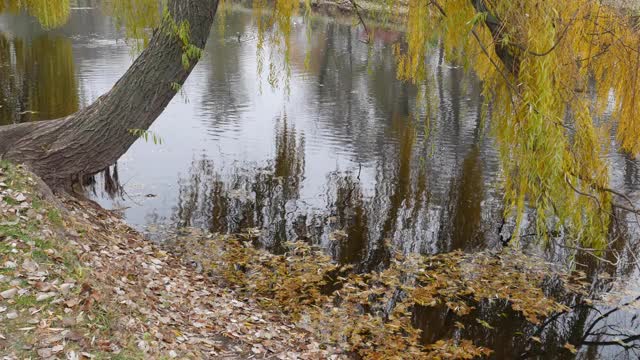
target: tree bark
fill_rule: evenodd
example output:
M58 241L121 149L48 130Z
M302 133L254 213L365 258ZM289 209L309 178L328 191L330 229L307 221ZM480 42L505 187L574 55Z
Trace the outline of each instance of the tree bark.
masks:
M486 0L471 0L473 6L477 13L483 13L487 15L484 22L491 34L494 40L493 43L495 52L509 72L515 75L518 71L519 65L519 59L515 52L513 47L505 44L503 41L504 37L503 30L504 32L504 25L500 19L491 10L487 5Z
M67 186L82 176L96 173L115 163L138 138L129 129L148 129L177 93L176 84L183 85L198 60L191 60L188 67L184 66L182 60L183 51L182 44L170 27L171 23L164 18L159 28L155 29L148 46L111 90L87 107L65 118L35 123L25 123L0 127L0 158L25 164L52 187ZM190 26L190 43L204 50L218 6L218 0L170 0L168 4L169 11L176 24L186 21Z

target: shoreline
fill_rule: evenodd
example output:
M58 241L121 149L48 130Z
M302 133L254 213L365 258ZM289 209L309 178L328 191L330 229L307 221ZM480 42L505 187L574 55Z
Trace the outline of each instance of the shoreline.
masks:
M299 328L280 312L263 308L256 299L246 298L231 288L221 286L174 255L145 239L111 211L105 210L95 204L67 196L57 197L35 176L21 167L2 163L0 167L0 325L0 352L8 359L65 357L74 359L83 358L196 358L242 359L253 356L282 355L282 359L331 358L331 353L322 348L310 333Z

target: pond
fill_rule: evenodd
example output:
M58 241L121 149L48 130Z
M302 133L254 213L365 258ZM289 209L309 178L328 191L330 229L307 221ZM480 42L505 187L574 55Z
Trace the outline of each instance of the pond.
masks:
M446 62L437 47L428 63L436 75L426 86L435 99L430 111L417 102L417 88L397 80L392 45L403 37L402 32L378 29L373 46L366 45L363 28L321 18L312 21L312 36L308 39L301 18L293 26L290 85L270 86L267 73L258 71L256 30L250 12L237 9L228 15L224 31L214 26L204 57L180 92L150 129L157 139L139 139L112 168L86 181L87 194L105 208L120 211L128 223L155 239L162 240L162 235L182 227L202 228L214 233L232 233L260 229L259 244L278 253L286 241L303 240L322 246L337 262L353 264L359 272L383 269L393 252L432 254L461 250L468 252L490 249L498 250L508 243L509 221L503 221L500 165L489 122L483 115L480 80L460 66ZM66 27L45 32L32 17L0 14L0 124L58 118L75 112L108 91L134 60L134 51L112 20L98 9L90 6L74 9ZM488 319L497 330L467 323L467 338L477 339L496 351L495 358L534 357L571 357L571 353L554 354L569 340L582 345L578 358L637 357L638 323L632 305L598 318L638 296L638 268L632 259L638 247L636 219L621 216L622 229L611 230L619 252L604 255L606 262L584 253L568 256L572 252L557 241L542 249L532 236L523 236L522 247L560 265L574 264L587 270L594 291L616 299L610 307L580 308L541 327L524 329L522 320L489 303L478 308L476 316ZM455 336L457 319L446 311L424 309L415 313L416 324L425 330L424 337L429 341ZM640 187L639 162L613 151L613 185L633 197ZM544 344L533 343L521 334L539 334Z

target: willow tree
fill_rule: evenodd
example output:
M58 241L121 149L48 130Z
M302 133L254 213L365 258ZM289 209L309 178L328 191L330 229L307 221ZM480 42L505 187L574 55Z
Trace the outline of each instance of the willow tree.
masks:
M592 246L603 246L615 197L625 197L608 188L610 169L605 157L610 147L610 134L615 132L621 150L637 155L640 151L640 116L636 100L640 54L640 38L633 19L595 0L371 0L352 0L354 18L364 24L367 13L381 20L403 23L407 32L404 42L395 47L398 77L426 89L432 74L426 59L432 44L439 42L450 60L465 64L483 80L484 96L503 160L506 215L515 216L517 230L528 207L535 210L537 227L543 235L550 228L564 229ZM162 18L155 21L149 4L159 4L154 0L111 0L114 9L126 10L127 16L119 17L124 25L141 20L155 28L145 48L130 68L111 90L89 106L64 119L0 127L0 156L26 164L53 186L64 186L80 176L95 173L115 162L136 140L130 130L148 128L176 94L200 57L218 8L218 0L167 0ZM284 55L285 65L281 73L270 63L269 82L273 84L288 73L289 45L292 17L300 12L300 0L255 0L253 4L258 32L259 52L267 41ZM25 10L39 19L44 26L54 27L64 23L69 13L69 1L25 0L0 0L0 9ZM130 28L128 35L134 38L142 35L140 28ZM312 4L307 0L304 12L308 15ZM401 13L397 8L409 8Z
M640 36L635 19L593 0L558 1L538 0L496 1L482 0L450 0L440 3L436 1L409 0L410 11L406 22L409 32L408 51L396 50L399 57L398 76L417 83L429 78L424 59L429 40L440 36L449 58L469 65L483 81L485 98L491 109L491 120L497 138L503 163L506 210L516 216L516 233L527 205L534 209L538 233L544 236L550 228L561 229L590 246L601 248L605 243L613 205L636 212L629 199L609 187L609 165L605 159L610 150L610 133L614 133L622 150L637 155L640 151L640 109L636 104L640 50Z
M12 125L0 128L0 154L3 158L27 164L48 183L55 187L67 186L80 176L95 173L114 163L135 141L137 137L131 134L131 129L147 129L166 107L194 68L206 43L218 8L218 0L170 0L147 45L128 70L110 91L100 97L92 104L67 117L50 121ZM43 26L57 26L65 22L69 13L69 1L27 0L12 0L7 4L0 1L0 9L4 6L13 9L22 7L42 21ZM144 4L143 0L134 4Z

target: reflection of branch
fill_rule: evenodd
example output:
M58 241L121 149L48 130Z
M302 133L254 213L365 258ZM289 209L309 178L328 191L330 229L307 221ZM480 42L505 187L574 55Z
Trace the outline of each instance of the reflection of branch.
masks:
M621 260L618 251L614 249L612 250L602 249L586 248L579 246L572 246L564 245L560 243L554 242L556 246L569 250L580 251L593 257L597 260L607 263L615 267L619 265ZM616 260L614 264L614 262L603 257L596 255L600 252L610 252Z
M601 315L596 319L595 319L586 331L584 335L581 340L581 344L589 344L589 341L585 340L592 335L591 332L600 321L606 318L612 314L620 310L625 307L630 305L640 300L640 295L634 299L617 307L612 309L605 313ZM640 335L632 335L634 336L629 336L627 341L631 341L635 340L640 339ZM614 342L614 344L607 344L607 342L602 342L602 345L623 345L618 342Z
M619 208L636 214L640 214L640 210L637 209L630 198L625 194L610 188L607 188L603 187L599 189L606 192L610 192L612 194L622 198L630 205L630 208L624 206L619 204L613 204L614 206Z
M358 5L355 0L350 0L351 5L352 4L354 11L363 27L367 36L367 41L363 42L369 44L371 37L369 31L365 22L358 8L360 7L361 8L362 7Z
M580 344L587 345L608 346L613 345L620 346L626 349L636 348L640 348L640 344L630 344L628 343L636 340L640 340L640 334L635 334L637 335L632 335L627 337L623 339L619 339L611 341L582 341L582 343Z

